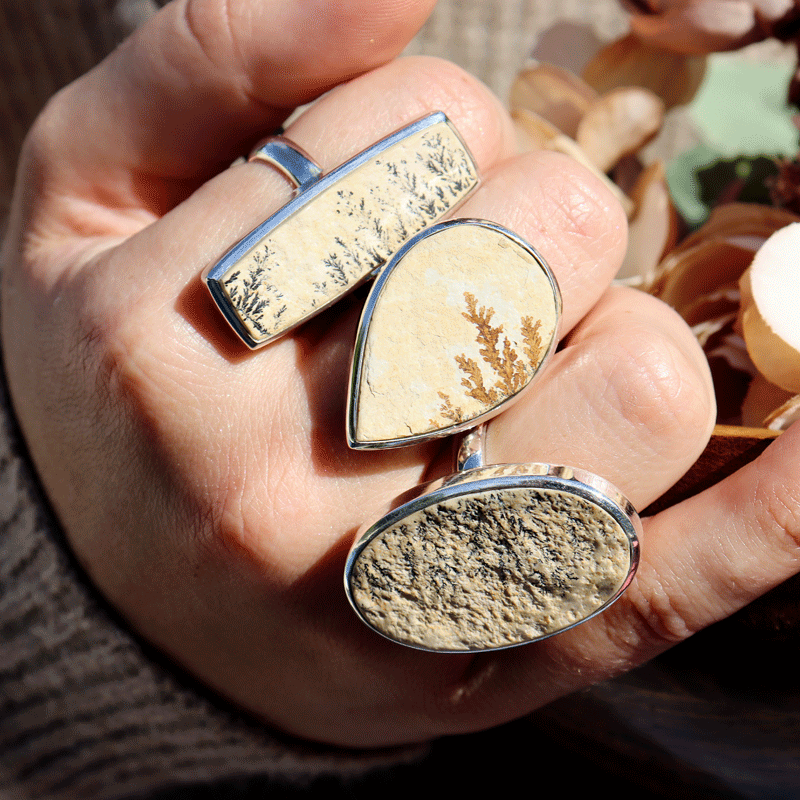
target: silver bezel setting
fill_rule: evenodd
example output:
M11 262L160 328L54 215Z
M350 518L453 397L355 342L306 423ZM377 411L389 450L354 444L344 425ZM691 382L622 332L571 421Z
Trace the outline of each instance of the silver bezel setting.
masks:
M461 433L475 427L497 415L519 399L520 394L509 396L486 412L463 422L401 438L362 442L357 439L356 431L358 418L359 392L363 369L363 360L371 322L383 287L408 252L425 239L445 229L461 225L472 225L488 229L504 235L533 257L549 281L555 304L556 324L544 355L530 380L522 391L523 394L542 372L549 361L558 344L562 303L561 295L557 280L549 266L539 252L521 237L500 225L486 220L465 218L441 222L422 231L409 240L381 269L371 287L362 312L353 349L348 387L347 414L347 443L350 448L358 450L373 450L403 447Z
M634 507L620 491L608 481L588 471L544 463L533 463L521 465L495 465L466 470L415 488L398 499L399 504L373 524L362 527L348 555L344 573L344 586L349 601L356 614L369 628L385 638L410 648L431 652L468 654L508 649L547 639L578 626L604 612L624 593L636 573L640 556L641 521ZM571 494L599 507L615 520L627 537L629 546L629 567L627 575L614 594L602 605L582 619L560 629L523 641L492 647L453 650L432 648L394 638L372 624L363 613L354 597L351 583L355 564L363 550L385 531L412 514L449 499L480 493L525 488L541 491L552 490ZM481 474L521 468L526 474L495 475L481 478Z
M434 112L406 126L372 145L327 174L321 176L297 163L293 150L306 157L299 148L291 147L285 151L280 148L271 148L265 160L286 174L298 187L293 198L229 249L215 264L204 270L202 277L222 315L243 342L251 349L257 349L281 337L334 304L342 297L373 277L379 271L379 267L359 281L351 283L345 290L328 301L313 308L304 316L271 337L255 340L230 304L222 282L228 271L276 228L347 176L405 139L442 123L448 123L472 163L476 163L466 144L443 112ZM447 210L449 214L474 193L481 181L477 178L475 184L455 203ZM288 160L282 164L282 151ZM298 241L297 247L302 249L303 243ZM308 157L310 165L315 163Z

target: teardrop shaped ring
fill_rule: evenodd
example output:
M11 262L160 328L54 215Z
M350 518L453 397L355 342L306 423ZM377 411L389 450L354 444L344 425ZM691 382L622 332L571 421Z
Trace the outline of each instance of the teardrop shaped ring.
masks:
M349 386L347 436L351 449L380 449L405 446L468 430L508 407L539 376L557 345L562 300L556 278L543 258L531 245L511 231L488 220L458 219L435 224L409 240L381 270L366 300L355 341Z

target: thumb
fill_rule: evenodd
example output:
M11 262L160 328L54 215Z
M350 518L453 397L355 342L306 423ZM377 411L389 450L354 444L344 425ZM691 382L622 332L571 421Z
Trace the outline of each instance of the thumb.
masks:
M318 96L331 87L395 57L419 29L436 0L299 0L176 0L163 9L96 68L55 97L36 126L28 148L28 164L39 166L38 184L56 195L66 195L128 212L143 209L159 215L189 194L193 189L281 123L293 108Z

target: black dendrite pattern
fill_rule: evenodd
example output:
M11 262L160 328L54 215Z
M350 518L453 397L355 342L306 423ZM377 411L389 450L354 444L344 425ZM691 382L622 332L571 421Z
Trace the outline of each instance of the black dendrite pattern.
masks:
M335 237L319 265L319 271L309 278L307 303L314 308L359 282L383 264L405 241L437 220L477 182L476 172L462 147L454 149L440 132L433 131L422 135L414 159L393 158L391 150L375 161L386 169L386 185L360 192L346 187L336 190L334 213L342 219L341 234ZM273 275L282 273L275 254L267 243L249 256L249 264L234 271L223 281L231 302L241 317L262 335L268 335L287 309L285 298Z

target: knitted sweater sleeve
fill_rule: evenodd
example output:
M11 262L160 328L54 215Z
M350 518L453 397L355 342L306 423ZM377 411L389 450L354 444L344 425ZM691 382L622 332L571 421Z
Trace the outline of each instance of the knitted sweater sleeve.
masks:
M29 465L3 388L0 392L0 724L0 798L91 798L99 800L146 796L170 786L203 784L224 779L260 776L297 785L324 774L343 777L419 756L421 749L362 753L314 747L276 734L234 710L160 660L159 656L133 637L88 584L67 549Z

